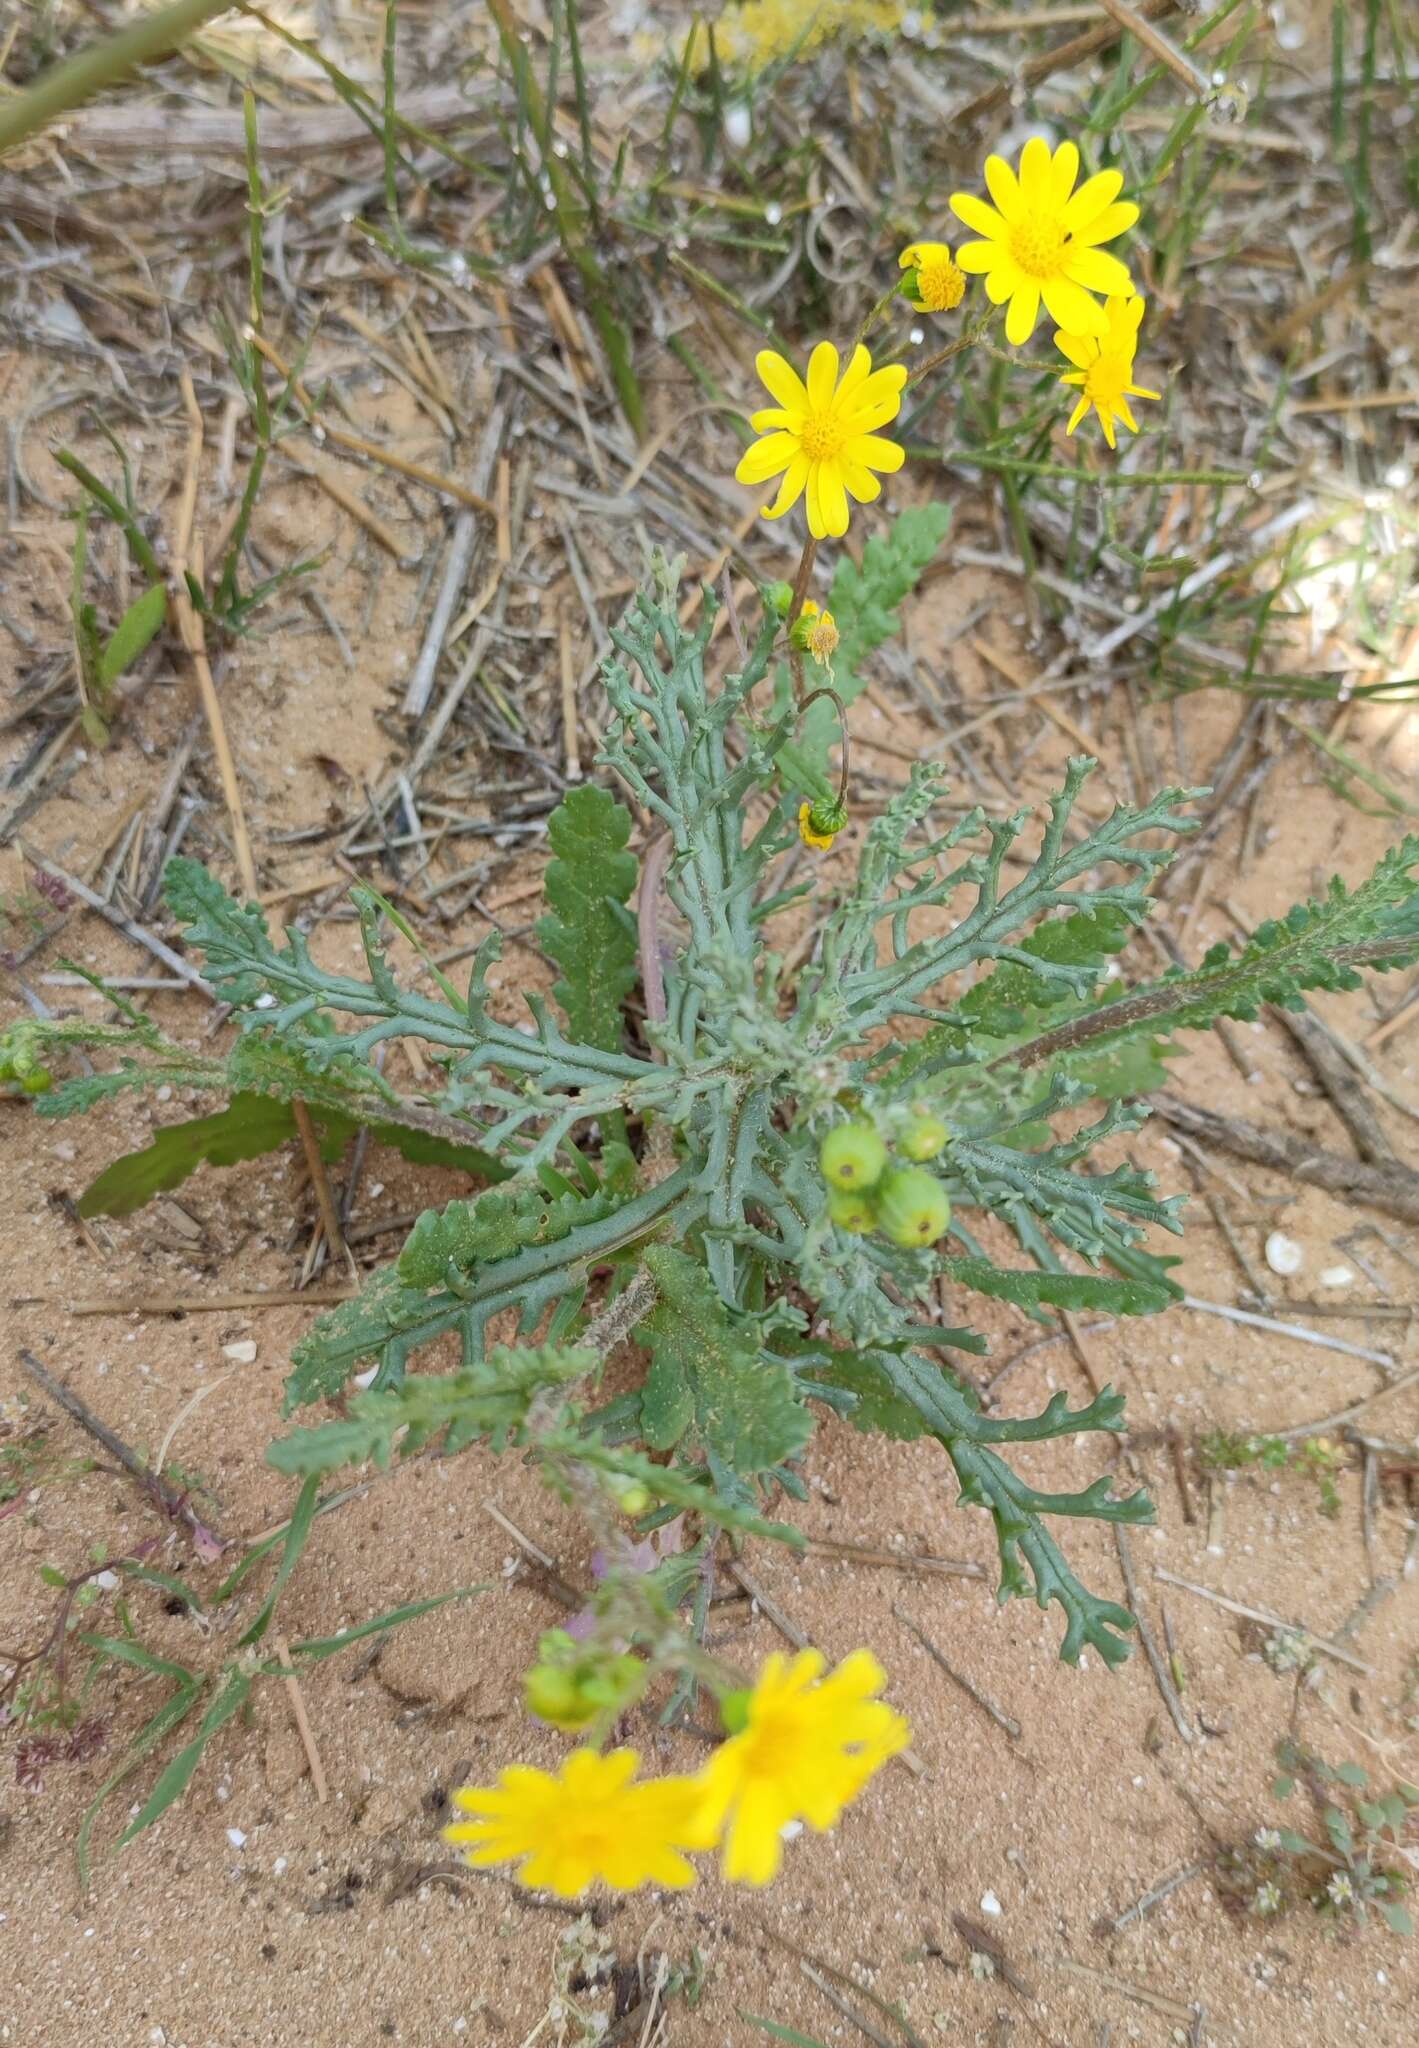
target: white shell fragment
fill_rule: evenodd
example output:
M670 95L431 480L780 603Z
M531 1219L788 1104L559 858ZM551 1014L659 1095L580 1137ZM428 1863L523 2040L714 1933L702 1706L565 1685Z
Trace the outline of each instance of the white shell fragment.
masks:
M1298 1273L1304 1265L1304 1254L1300 1245L1280 1231L1274 1231L1266 1239L1264 1250L1265 1259L1269 1268L1278 1275L1289 1276Z

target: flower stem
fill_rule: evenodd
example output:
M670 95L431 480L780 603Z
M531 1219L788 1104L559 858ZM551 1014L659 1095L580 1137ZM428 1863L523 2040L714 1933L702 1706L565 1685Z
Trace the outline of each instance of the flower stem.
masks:
M805 714L814 702L821 698L829 699L836 708L840 729L840 744L841 764L837 802L840 807L845 807L850 777L850 744L845 705L835 690L827 686L820 686L812 691L800 704L800 717Z

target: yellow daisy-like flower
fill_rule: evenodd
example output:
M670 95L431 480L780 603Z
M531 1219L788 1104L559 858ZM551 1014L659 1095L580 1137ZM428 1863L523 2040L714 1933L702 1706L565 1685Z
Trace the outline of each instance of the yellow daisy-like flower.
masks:
M783 476L776 500L762 512L767 519L781 517L805 494L809 531L817 539L840 536L847 531L850 499L865 503L877 499L882 485L873 471L896 472L905 460L903 447L875 432L897 415L908 370L901 364L873 370L870 352L859 343L839 382L839 351L825 340L811 352L805 384L781 354L765 349L755 357L758 374L777 404L753 413L750 423L762 437L748 448L734 472L738 481L752 485Z
M908 1746L911 1732L905 1719L877 1698L886 1674L865 1649L851 1654L826 1678L823 1654L810 1648L790 1660L778 1653L769 1656L751 1693L743 1700L744 1726L719 1748L700 1775L704 1799L700 1820L716 1836L725 1830L723 1873L728 1880L764 1885L776 1876L781 1862L781 1831L788 1822L801 1818L820 1831L830 1828L882 1764Z
M1125 265L1098 247L1134 226L1139 207L1118 198L1124 176L1115 168L1099 172L1074 190L1080 162L1078 146L1066 140L1052 153L1043 138L1033 137L1023 148L1018 174L998 155L986 159L985 176L994 207L970 193L953 193L950 204L958 217L985 239L964 243L956 256L962 270L984 276L987 294L994 305L1008 302L1006 337L1013 346L1025 343L1034 330L1042 300L1051 317L1068 333L1104 335L1107 325L1103 309L1088 294L1127 295L1134 289Z
M1132 382L1138 332L1146 307L1142 297L1113 296L1105 304L1107 332L1102 336L1055 331L1054 342L1075 368L1060 377L1061 384L1080 388L1081 394L1068 423L1067 432L1071 435L1092 407L1097 414L1110 449L1116 446L1114 420L1120 418L1133 433L1139 430L1127 401L1129 395L1157 400L1162 395Z
M923 241L910 245L899 256L899 269L911 274L904 279L902 288L910 303L919 311L940 312L954 310L964 298L967 282L965 273L953 259L948 244Z
M652 1882L677 1889L693 1883L696 1874L681 1851L712 1846L716 1837L701 1818L704 1790L697 1779L671 1776L634 1785L631 1781L640 1761L637 1751L621 1748L604 1756L583 1748L568 1756L558 1777L524 1764L503 1769L496 1786L465 1786L454 1793L454 1806L475 1818L450 1824L443 1834L475 1867L518 1860L517 1881L571 1899L598 1878L620 1891Z

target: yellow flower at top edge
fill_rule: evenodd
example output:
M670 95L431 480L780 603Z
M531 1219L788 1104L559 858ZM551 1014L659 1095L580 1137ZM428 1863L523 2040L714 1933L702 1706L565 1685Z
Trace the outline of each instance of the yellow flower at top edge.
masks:
M1114 420L1120 418L1133 433L1139 430L1127 401L1129 396L1159 399L1161 394L1132 382L1139 329L1145 310L1145 301L1140 297L1111 296L1104 308L1108 332L1103 336L1055 331L1054 342L1075 368L1060 377L1061 384L1080 388L1081 394L1066 428L1071 435L1092 407L1097 414L1109 447L1116 447Z
M855 1651L825 1678L825 1660L818 1650L806 1650L790 1660L778 1653L769 1656L743 1706L743 1728L720 1746L699 1775L705 1801L699 1819L713 1834L725 1830L723 1872L726 1879L764 1885L779 1872L782 1850L781 1831L790 1820L803 1819L820 1831L830 1828L882 1764L908 1746L911 1732L905 1719L876 1697L886 1676L868 1651Z
M954 310L964 298L967 281L965 273L953 259L948 244L921 240L909 246L899 256L899 268L909 274L903 279L902 289L911 304L919 311L940 312Z
M454 1793L454 1806L474 1818L453 1822L443 1834L475 1867L516 1860L518 1882L571 1899L598 1878L620 1891L651 1882L678 1889L694 1882L695 1873L682 1851L713 1846L716 1837L701 1818L704 1796L700 1780L673 1776L632 1784L640 1759L635 1750L619 1749L604 1755L582 1748L567 1758L558 1777L524 1764L503 1769L495 1786L465 1786Z
M734 472L740 483L758 484L781 475L778 495L762 516L777 519L805 495L809 531L817 539L842 536L848 528L849 500L866 503L878 498L882 486L874 472L895 473L906 459L902 447L875 431L898 415L907 368L896 363L873 371L870 352L859 343L839 381L839 351L825 340L812 351L805 382L777 351L763 350L756 357L757 372L776 404L751 414L751 425L762 436L747 449Z
M1076 144L1064 141L1053 152L1041 137L1032 137L1022 152L1018 174L998 155L987 157L984 175L994 206L969 193L953 193L950 204L958 217L984 239L965 243L956 254L962 271L984 275L987 294L993 304L1007 304L1006 340L1022 346L1034 331L1042 299L1049 314L1068 334L1106 334L1105 312L1090 294L1129 295L1134 287L1125 265L1098 246L1131 228L1140 214L1136 204L1118 199L1124 176L1116 169L1101 171L1074 189L1081 161Z

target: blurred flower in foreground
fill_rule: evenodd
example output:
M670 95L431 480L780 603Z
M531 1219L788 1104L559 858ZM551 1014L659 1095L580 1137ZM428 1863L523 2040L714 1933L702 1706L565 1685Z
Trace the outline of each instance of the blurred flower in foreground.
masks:
M682 1850L712 1846L714 1835L700 1815L704 1790L698 1780L676 1776L632 1784L640 1759L635 1750L619 1749L603 1756L587 1748L568 1756L558 1777L525 1764L505 1768L495 1786L466 1786L453 1793L453 1805L472 1818L451 1823L444 1835L476 1867L516 1859L519 1883L573 1899L598 1878L617 1890L632 1890L647 1882L683 1889L696 1877Z
M790 1660L780 1653L769 1656L752 1691L730 1696L721 1704L726 1724L735 1730L700 1773L705 1796L701 1817L715 1836L724 1829L723 1873L730 1880L765 1885L777 1875L782 1857L782 1830L788 1822L801 1818L820 1831L830 1828L881 1766L910 1743L910 1729L904 1718L875 1696L886 1681L882 1668L865 1649L852 1653L827 1677L822 1653L807 1649Z

